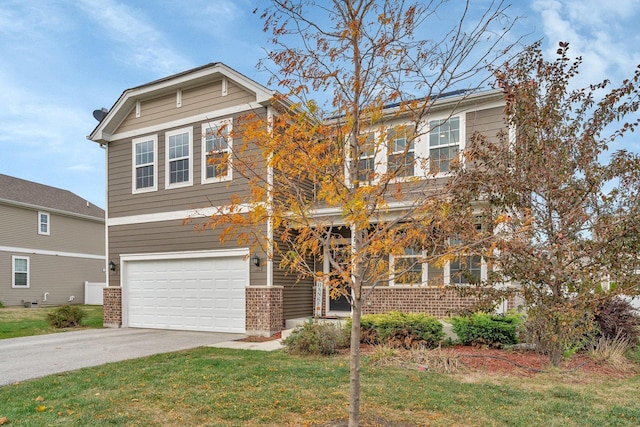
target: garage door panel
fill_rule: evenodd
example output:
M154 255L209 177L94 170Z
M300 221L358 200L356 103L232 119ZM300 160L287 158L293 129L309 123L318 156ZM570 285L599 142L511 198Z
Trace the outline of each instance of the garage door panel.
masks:
M249 281L248 262L241 257L225 257L223 258L212 258L142 261L127 261L125 285L128 291L128 326L135 327L226 332L245 332L245 288Z

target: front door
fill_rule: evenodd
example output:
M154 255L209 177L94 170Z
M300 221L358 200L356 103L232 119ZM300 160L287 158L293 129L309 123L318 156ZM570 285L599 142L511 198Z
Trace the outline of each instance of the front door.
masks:
M351 306L347 296L342 295L334 299L329 296L329 292L325 292L326 295L325 300L326 314L329 316L348 317L351 313ZM350 245L340 245L337 249L331 250L332 256L337 261L341 263L347 262L348 258L348 252L350 249ZM327 274L332 270L329 262L325 256L324 270Z

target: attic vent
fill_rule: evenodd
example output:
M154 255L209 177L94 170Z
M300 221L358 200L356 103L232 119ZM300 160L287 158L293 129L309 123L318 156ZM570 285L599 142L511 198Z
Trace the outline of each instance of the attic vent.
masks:
M140 117L141 113L141 105L140 101L137 101L136 104L135 117L138 118Z
M176 93L176 107L179 108L182 106L182 90L180 89L178 89Z
M222 89L221 96L227 96L227 87L228 89L227 78L225 77L223 77L222 82Z

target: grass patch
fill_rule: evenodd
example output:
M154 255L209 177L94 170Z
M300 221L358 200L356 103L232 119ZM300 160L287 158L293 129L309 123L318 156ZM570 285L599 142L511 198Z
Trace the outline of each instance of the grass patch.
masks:
M58 307L27 308L21 307L5 307L0 309L0 339L12 338L25 336L40 335L65 331L71 329L60 329L51 327L47 321L47 315ZM82 327L91 328L102 328L103 324L103 307L96 305L81 305L80 307L86 311L86 316L81 323Z
M6 416L12 426L67 425L78 426L90 425L171 426L196 425L211 426L314 426L347 417L348 385L348 360L346 356L324 357L301 357L279 352L270 353L208 348L159 355L61 374L0 388L0 417ZM619 381L604 377L577 382L574 376L560 377L554 374L543 374L530 378L485 376L470 381L464 374L446 375L365 364L362 371L362 411L364 420L384 419L391 423L405 423L409 425L522 426L536 425L563 426L640 426L640 403L635 392L640 386L640 375Z

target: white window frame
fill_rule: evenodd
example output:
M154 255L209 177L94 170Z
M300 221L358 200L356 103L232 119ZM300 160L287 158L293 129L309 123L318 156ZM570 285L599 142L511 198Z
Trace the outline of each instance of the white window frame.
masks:
M201 183L204 184L217 182L230 181L233 179L233 164L232 157L233 139L231 135L233 128L233 120L231 118L221 120L208 122L202 124L202 136L201 141L202 147L201 154ZM226 175L207 177L207 159L208 151L206 147L207 139L207 133L209 129L219 129L224 125L227 132L226 143L227 141L227 148L223 150L217 150L218 153L229 152L227 171Z
M458 135L459 133L458 150L458 156L461 156L466 144L466 114L462 113L458 113L456 114L436 115L428 117L426 124L426 128L429 129L423 144L422 143L419 158L429 159L425 164L425 173L432 176L434 175L431 171L431 147L430 143L433 132L438 132L438 129L431 129L431 123L435 121L446 121L457 118L459 124ZM434 176L446 176L450 174L449 170L445 171L438 171ZM455 146L455 144L449 144L445 145L440 145L432 147L435 149Z
M38 234L43 235L50 235L50 229L51 225L50 220L50 214L47 212L39 211L37 215L38 220L37 223L37 230ZM46 230L43 231L42 228L43 225L46 225ZM43 217L45 217L47 221L42 221Z
M158 175L158 138L156 134L138 138L132 139L132 194L136 194L157 191ZM146 163L138 165L136 163L136 145L147 142L153 142L153 161L150 163ZM150 187L136 188L137 180L137 171L138 167L145 167L148 166L153 166L154 171L153 178L153 185Z
M188 127L165 132L165 141L164 145L165 151L165 189L170 189L191 186L193 183L193 127ZM180 135L185 135L186 133L188 140L188 156L181 156L174 158L170 158L170 138ZM188 162L188 180L174 183L170 183L171 169L171 163L175 161L181 161L186 159Z
M397 127L401 127L404 132L409 132L415 130L410 123L402 122L398 122L392 124L385 129L384 154L384 162L386 166L386 172L390 174L389 160L390 156L397 154L403 154L405 150L399 151L392 151L395 147L395 140L400 138L396 138L392 140L388 137L391 131L395 132ZM420 176L419 158L417 149L420 144L420 139L415 135L410 143L414 146L412 149L407 150L407 154L412 152L414 157L413 164L413 174L397 176L396 177L395 181L402 181L415 178ZM405 144L408 142L405 134Z
M395 272L395 268L396 260L403 259L415 258L419 258L424 256L424 251L419 251L414 254L396 255L390 255L389 266L390 264L390 286L423 286L428 284L428 263L415 263L421 266L421 278L419 283L396 283Z
M29 257L21 256L17 256L13 255L12 258L12 288L21 289L25 289L30 287L30 261ZM26 273L26 286L16 285L15 277L16 273ZM26 260L26 271L16 271L16 260Z

